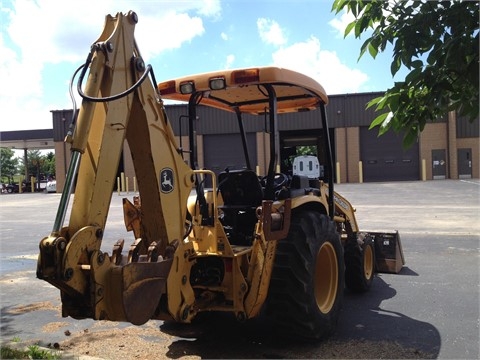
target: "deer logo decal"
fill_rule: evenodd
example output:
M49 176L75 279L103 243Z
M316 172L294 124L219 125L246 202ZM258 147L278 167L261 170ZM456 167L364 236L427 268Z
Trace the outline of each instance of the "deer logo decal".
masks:
M161 192L166 193L170 193L174 188L174 181L173 170L170 168L165 168L161 170L160 175L160 186Z

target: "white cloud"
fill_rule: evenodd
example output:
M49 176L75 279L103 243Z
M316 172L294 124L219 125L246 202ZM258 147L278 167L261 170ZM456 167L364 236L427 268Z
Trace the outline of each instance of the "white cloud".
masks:
M227 41L229 38L228 34L227 34L224 32L223 31L220 35L222 39L223 40Z
M233 54L229 54L228 56L227 54L226 62L224 68L227 69L231 68L233 63L234 63L235 59L235 56Z
M100 35L103 28L106 14L126 13L130 10L137 12L139 19L135 32L135 36L143 56L147 62L153 57L166 50L178 48L184 43L204 34L203 17L218 19L221 11L220 0L186 1L157 0L153 1L97 0L67 1L35 0L37 1L13 0L10 9L4 4L0 4L1 19L0 36L0 75L2 80L0 84L0 131L51 127L51 109L60 108L66 102L61 93L57 104L46 104L43 96L44 88L42 73L46 64L72 63L72 68L84 61L91 45Z
M46 128L51 127L51 119L50 108L41 102L42 93L43 89L41 83L41 72L43 65L30 56L22 58L12 49L5 46L4 36L0 32L0 80L0 107L1 129L7 130L37 128Z
M281 46L287 42L287 39L284 33L284 31L276 21L264 18L259 18L257 21L257 27L260 37L263 42L277 46Z
M166 50L179 48L183 43L191 41L194 37L203 35L205 31L201 17L191 17L185 13L180 13L170 12L160 19L151 16L140 19L136 31L136 35L137 43L141 45L142 56L148 61L153 57ZM163 33L169 34L165 36L158 36Z
M352 69L342 63L334 51L321 50L320 43L318 39L313 36L305 42L300 42L278 50L272 54L273 61L275 66L283 67L303 73L317 80L325 89L328 94L336 94L358 92L362 85L368 80L368 75L357 69Z
M14 9L10 13L11 21L7 28L12 41L21 49L23 56L35 54L37 61L41 61L54 63L62 61L81 61L85 56L85 51L99 36L104 24L104 15L109 14L114 15L119 11L126 13L131 9L138 13L139 21L136 27L136 37L138 42L142 44L142 54L155 55L164 50L178 47L184 42L203 34L204 30L202 19L198 16L190 16L192 11L202 15L216 16L219 10L219 2L210 0L205 2L187 1L178 2L164 1L139 2L106 0L100 1L88 0L69 2L65 1L61 2L45 0L28 1L16 0Z
M284 34L284 31L276 21L260 17L257 21L257 27L262 41L268 44L272 44L281 47L271 55L275 66L285 67L308 75L315 79L324 87L328 94L335 94L356 92L360 91L363 84L368 80L368 75L357 69L351 69L341 61L335 52L321 49L319 40L314 36L305 41L286 46L287 40ZM351 14L348 15L344 14L339 19L334 19L329 24L341 32L342 38L344 27L348 22L352 21Z
M205 16L215 18L219 18L219 17L221 13L221 9L220 0L204 0L200 2L196 1L192 1L190 2L192 5L195 4L198 6L199 3L200 5L198 12L199 14Z
M350 12L343 11L339 18L338 15L330 21L329 20L329 25L330 25L338 32L337 36L343 38L345 33L345 30L348 24L355 20L355 19L354 15ZM350 32L348 36L353 36L354 32Z

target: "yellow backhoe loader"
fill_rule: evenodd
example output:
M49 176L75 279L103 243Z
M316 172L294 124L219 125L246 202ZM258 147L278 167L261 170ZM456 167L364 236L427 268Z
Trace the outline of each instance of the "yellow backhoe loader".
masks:
M267 67L217 71L157 83L152 68L144 64L134 37L137 14L131 12L107 16L103 33L92 46L85 63L78 69L78 91L83 99L81 107L72 120L72 129L64 140L71 144L71 160L52 232L40 242L37 276L61 290L62 316L129 322L137 325L156 319L189 323L201 312L230 312L242 321L265 314L280 334L316 340L330 334L336 326L345 286L355 291L365 292L371 286L375 270L375 235L360 232L350 203L334 191L334 169L325 108L329 100L322 86L309 77L286 69ZM280 113L311 111L317 112L319 131L323 131L326 179L320 180L297 175L289 176L276 172L278 160L278 136L277 121ZM236 113L245 154L245 168L218 173L198 167L195 124L199 105ZM133 200L123 199L125 229L133 233L131 244L123 252L124 240L118 240L111 253L102 251L101 246L119 163L125 140L131 152L139 193ZM266 176L259 176L252 167L248 154L242 118L244 114L254 115L268 126L270 152ZM189 150L185 151L178 145L162 99L182 100L188 103ZM68 224L65 219L73 190L74 194Z

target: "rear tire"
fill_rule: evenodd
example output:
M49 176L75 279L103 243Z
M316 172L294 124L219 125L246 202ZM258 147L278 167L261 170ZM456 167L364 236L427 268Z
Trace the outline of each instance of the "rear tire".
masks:
M362 246L358 243L356 234L352 234L347 241L345 249L345 263L346 267L345 274L345 283L347 288L352 292L361 293L369 290L373 281L375 270L375 253L374 246L371 236L364 237Z
M326 215L311 211L302 211L292 216L291 224L288 236L278 242L267 302L266 313L278 334L283 336L299 338L307 340L317 340L332 334L336 327L343 299L344 281L344 262L342 245L334 224Z

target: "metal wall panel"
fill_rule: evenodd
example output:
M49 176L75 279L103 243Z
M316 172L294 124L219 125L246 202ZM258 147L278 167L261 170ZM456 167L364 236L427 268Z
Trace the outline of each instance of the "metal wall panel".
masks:
M62 142L67 134L68 128L71 123L72 119L73 109L69 109L65 110L56 110L52 111L53 129L53 133L54 141L58 142L58 141Z
M210 134L225 134L238 133L239 129L236 114L216 109L203 106L199 106L197 109L197 120L195 125L197 133L205 135ZM179 120L180 116L184 116L188 115L188 106L183 104L181 105L166 105L166 112L171 123L175 134L178 134L180 129ZM248 132L256 132L263 131L264 125L263 118L257 116L247 115L243 115L245 131ZM188 130L188 119L184 118L182 121L182 134L187 134Z
M366 109L368 102L377 97L383 96L384 92L373 92L369 93L361 93L355 94L335 95L330 97L330 102L327 108L327 114L329 117L331 127L348 127L369 126L373 119L375 119L381 112L377 113L373 107Z
M333 95L329 97L330 101L326 108L328 121L331 128L369 126L371 122L377 115L373 108L366 109L366 105L370 100L383 95L383 92L366 93L339 95ZM226 134L239 132L235 114L211 108L200 106L198 112L198 117L196 128L198 134ZM313 129L321 129L321 124L319 111L296 113L279 115L279 131ZM72 117L72 110L52 110L54 141L63 141ZM187 104L168 104L165 109L175 134L180 135L180 117L188 114ZM460 117L457 121L457 138L480 137L480 132L478 119L471 124L466 118ZM245 131L250 132L260 132L265 131L267 120L262 116L244 115ZM188 119L182 118L181 134L188 134ZM446 117L436 121L446 122Z
M456 127L456 138L471 138L475 137L476 138L480 137L480 122L478 118L472 122L469 121L467 117L459 117L457 114Z
M330 102L326 107L328 123L331 128L342 127L368 126L375 117L377 116L373 108L366 110L366 105L370 100L383 94L382 92L367 93L342 95L335 95L330 97ZM239 130L235 114L211 108L200 106L197 111L198 119L196 125L197 134L224 134L235 133ZM279 115L278 120L279 131L291 131L309 129L321 129L320 110L285 114ZM179 129L178 120L181 115L188 115L188 110L186 104L166 105L166 111L171 121L175 133L178 134ZM260 132L265 130L268 120L263 116L243 115L246 132ZM182 121L182 133L186 133L187 129L186 125L186 121Z
M280 131L292 131L310 129L322 129L321 114L320 110L315 110L313 111L308 111L304 112L283 114L279 115L278 120L278 127Z
M229 112L223 111L213 108L202 106L197 111L198 118L197 127L197 131L202 134L227 134L238 133L239 131L238 123L236 114ZM259 117L243 115L245 132L261 131L262 127L261 126L263 122Z
M184 135L188 134L188 118L184 117L188 115L188 110L187 105L165 105L165 111L170 122L175 135L180 135L180 134ZM180 126L181 123L181 128Z
M240 134L211 134L209 135L204 135L203 144L205 167L215 172L217 175L227 168L232 169L241 169L246 168L246 166ZM250 162L254 170L255 168L257 155L256 146L256 137L255 133L247 133L247 140Z

